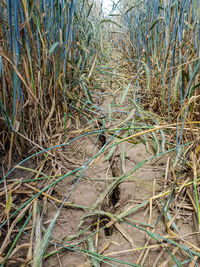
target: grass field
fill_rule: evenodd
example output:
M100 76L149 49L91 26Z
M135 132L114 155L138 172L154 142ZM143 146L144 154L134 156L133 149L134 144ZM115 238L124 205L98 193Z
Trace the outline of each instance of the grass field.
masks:
M200 266L199 234L200 230L199 186L200 182L200 127L200 0L123 0L113 1L113 6L109 14L103 12L103 1L81 0L35 0L31 1L15 0L1 0L0 5L0 138L0 266L110 266Z

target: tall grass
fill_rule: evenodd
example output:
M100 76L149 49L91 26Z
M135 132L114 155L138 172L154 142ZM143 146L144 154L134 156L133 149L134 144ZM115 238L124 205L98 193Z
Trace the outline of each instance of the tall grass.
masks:
M169 122L174 118L173 112L184 107L184 105L189 98L198 94L197 88L199 87L200 53L200 0L184 0L180 1L170 0L156 0L152 1L148 0L136 1L127 1L130 7L123 7L123 1L120 2L123 8L122 14L122 18L129 34L129 42L128 57L134 59L137 57L139 63L136 64L138 72L144 68L142 64L146 64L146 68L149 69L147 80L152 76L151 90L152 97L158 96L162 105L160 111L165 112L167 109Z
M1 40L0 53L0 82L2 89L0 93L0 108L2 116L0 122L2 126L1 136L2 144L5 150L10 147L9 163L10 161L13 147L17 148L19 154L23 151L25 141L29 140L31 145L35 143L43 147L47 147L50 136L57 134L65 126L65 136L66 138L68 121L70 114L70 108L76 107L80 92L79 79L81 75L86 74L90 71L98 51L100 47L99 42L103 25L99 24L100 16L96 16L95 12L101 12L92 1L84 0L79 1L73 0L56 0L26 1L18 0L14 1L8 0L4 0L0 2L0 36Z
M126 29L127 34L126 43L126 57L130 62L130 66L134 61L135 70L140 78L135 84L138 87L143 88L144 98L144 106L163 117L170 123L177 121L182 123L179 127L177 123L176 144L176 152L178 156L182 152L181 147L187 138L183 136L184 125L186 121L199 120L199 107L200 69L200 0L184 0L180 1L172 0L142 0L140 1L130 0L125 2L120 0L118 3L118 12L121 16L121 20ZM151 101L148 100L150 96Z
M66 141L70 118L75 119L75 113L81 111L81 105L86 106L90 104L96 108L89 92L85 85L91 78L99 53L104 58L103 51L104 47L103 42L104 38L102 31L107 21L103 20L101 6L96 5L95 1L83 0L42 0L28 1L18 0L14 1L9 0L0 2L0 35L1 39L0 54L0 84L3 88L0 92L0 106L1 114L0 121L1 125L0 140L3 151L9 151L7 168L10 169L13 153L13 147L19 155L24 152L27 144L40 149L37 153L27 158L24 162L31 158L49 150L67 145ZM4 232L3 244L1 244L0 259L1 266L7 265L7 261L17 250L16 245L19 238L25 233L23 231L28 222L32 224L32 229L30 237L31 243L34 239L34 231L36 228L35 248L34 255L32 255L32 243L27 254L27 262L33 259L33 266L40 266L45 252L49 244L53 229L62 208L65 204L70 194L66 198L57 212L42 239L41 218L39 206L35 197L31 198L12 214L14 201L12 193L12 185L8 191L6 178L13 170L20 166L16 166L5 176L0 178L0 183L4 182L5 189L2 202L6 203L6 207L2 212L3 223L0 228L5 227L9 233ZM25 216L28 209L30 214L23 224L11 245L10 237L15 227ZM34 180L36 182L46 162L45 158ZM55 175L56 180L54 184L50 184L50 188L60 181L57 171ZM73 171L82 170L87 164ZM73 187L72 191L80 180L82 175ZM40 189L36 197L41 195ZM85 95L86 100L80 98ZM36 172L29 168L32 173ZM66 143L60 145L61 141ZM49 179L48 174L45 179ZM29 218L33 218L32 223Z
M168 216L167 229L171 226L178 229L168 210L175 193L193 186L195 212L200 228L200 218L198 188L199 180L198 163L199 143L194 150L191 136L195 138L198 130L199 72L200 67L199 56L200 21L199 12L200 0L190 0L176 1L157 0L125 1L119 0L113 6L113 20L102 17L101 5L89 0L37 0L33 1L15 0L17 1L5 0L0 2L0 34L1 38L0 57L0 83L2 87L0 94L1 115L0 123L3 127L0 136L2 145L5 150L9 148L9 166L14 148L20 153L28 142L41 150L19 163L0 180L4 187L1 192L2 204L1 229L3 243L0 250L0 262L4 267L20 248L27 248L27 244L16 246L21 237L28 232L29 244L25 264L41 265L44 259L66 250L75 251L92 258L92 264L99 267L101 261L114 266L110 261L129 266L140 266L117 259L96 251L92 238L109 225L122 221L131 226L145 232L148 236L148 241L144 247L133 249L141 252L138 262L144 262L148 251L152 248L149 244L150 237L164 245L169 244L181 249L188 259L186 263L190 263L196 256L200 257L198 249L180 237L180 245L178 233L172 232L172 238L155 234L149 227L156 229L158 222L164 213ZM135 207L122 211L118 214L105 211L100 205L107 196L121 183L125 181L137 170L150 161L163 156L176 150L178 159L181 144L183 149L192 149L190 165L194 178L192 182L184 181L177 185L180 174L169 162L166 171L166 178L171 175L175 182L169 191L164 186L164 191ZM141 140L133 139L141 136L147 142L150 137L155 147L155 154L132 167L127 174L125 170L125 149L123 145L121 154L122 172L115 170L110 184L105 189L91 207L66 202L88 169L97 158L108 152L105 160L114 156L117 146L128 141L138 144ZM53 166L50 175L45 172L46 157L36 170L20 166L25 162L43 153L53 154L56 149L66 147L82 138L92 135L96 136L94 148L105 133L110 137L96 153L93 149L85 163L71 170L64 171ZM83 209L86 213L80 220L80 227L86 218L94 215L103 216L111 220L106 226L100 228L101 217L92 223L92 228L97 226L95 231L88 235L89 226L64 240L59 240L57 245L52 238L52 233L63 206ZM149 204L151 222L153 200L163 200L167 195L155 227L144 223L142 228L128 219L128 214ZM70 122L83 107L87 112L92 114L88 120L87 133L66 141ZM45 201L49 199L61 205L46 229L42 223L42 218L46 205L40 212L39 196ZM92 93L102 94L92 91L93 86L108 90L114 98L112 104L108 103L108 110L100 107L94 102ZM51 190L59 183L73 174L77 176L67 195L61 200L54 197ZM114 53L110 43L105 43L105 39L117 35L115 42L116 47L124 46L125 64L129 63L135 75L133 76L128 67L124 68L120 53ZM25 179L8 179L16 168L31 172L32 176ZM31 191L31 197L26 195L18 200L14 191L23 185ZM167 134L176 127L177 120L177 137L175 146L173 137L166 140ZM140 89L138 98L129 94L135 86ZM140 104L143 100L143 106L159 114L162 118L144 110ZM170 256L179 267L181 264L169 249ZM52 252L47 251L50 243L58 248ZM105 46L109 47L109 56L107 59L104 53ZM78 246L86 241L88 250ZM115 107L121 115L115 120ZM68 242L78 237L83 237L72 244ZM115 27L106 27L106 31L104 25L109 22ZM186 123L188 136L183 133ZM116 99L120 99L118 105L114 106ZM171 123L160 123L166 119ZM31 226L31 231L27 230L27 224ZM196 133L192 136L193 127ZM44 181L43 185L38 183ZM112 31L111 35L107 31Z

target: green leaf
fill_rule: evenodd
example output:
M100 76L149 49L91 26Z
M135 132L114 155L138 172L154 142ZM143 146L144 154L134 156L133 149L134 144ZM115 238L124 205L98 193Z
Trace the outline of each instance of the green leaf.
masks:
M125 98L130 88L131 84L131 81L125 89L124 89L121 99L120 104L123 104Z
M100 21L99 25L103 23L111 23L121 28L123 28L123 26L110 19L104 19Z
M5 212L7 216L8 219L9 217L9 213L13 202L12 193L12 186L11 186L9 191L7 195L6 205Z
M124 16L130 11L136 7L138 7L138 5L141 3L141 2L136 5L131 6L128 10L127 9L123 15Z
M53 54L52 53L59 44L59 42L57 42L53 44L49 50L49 55Z
M152 24L150 28L150 31L153 29L156 24L157 23L162 20L164 21L164 19L165 18L161 17L157 19L152 23Z

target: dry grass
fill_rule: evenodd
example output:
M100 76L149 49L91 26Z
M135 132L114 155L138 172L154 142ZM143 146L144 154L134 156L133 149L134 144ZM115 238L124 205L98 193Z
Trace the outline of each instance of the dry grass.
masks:
M199 137L199 60L194 42L186 40L186 33L192 38L192 32L196 33L197 18L192 16L190 7L187 19L190 24L194 26L192 31L186 22L181 42L175 41L178 46L171 46L163 31L173 34L173 20L176 14L181 15L179 8L172 8L170 21L165 13L164 19L159 18L160 12L150 19L151 30L143 23L144 28L136 32L134 28L138 23L133 18L141 18L146 13L143 4L135 12L134 1L129 1L131 6L125 9L121 6L123 15L118 23L129 25L123 41L116 39L114 48L107 40L108 28L102 26L106 20L97 21L90 2L83 8L73 9L72 2L64 1L67 6L59 7L68 10L63 18L69 22L62 27L57 13L48 6L48 11L43 13L39 12L40 6L19 1L18 9L23 11L24 20L17 25L15 20L20 13L13 8L13 31L19 35L17 41L20 48L20 57L16 53L17 45L13 45L14 51L9 47L11 39L5 40L6 33L11 38L12 32L8 26L11 21L5 19L5 8L9 1L3 1L0 5L4 20L0 32L3 45L0 51L0 71L4 67L0 79L2 85L1 102L2 117L0 118L1 132L1 150L7 153L6 164L3 163L0 196L0 266L15 264L25 266L41 266L42 262L57 256L58 262L62 262L61 255L70 251L84 256L88 266L98 266L102 264L124 266L148 266L148 261L153 256L153 266L196 266L200 257L198 245L200 226L199 193L200 176L199 165L200 142ZM164 160L164 179L160 179L160 190L156 193L156 178L153 185L151 196L146 199L144 187L144 199L135 205L129 203L118 210L107 202L121 186L127 182L131 184L135 173L149 164L152 169L154 163L158 173L163 167L157 164L160 159ZM83 198L80 204L69 200L82 181L89 181L88 185L103 181L105 186L92 205L86 205ZM57 225L61 224L59 218L64 208L72 210L75 220L77 211L82 215L78 217L79 226L73 234L59 239L53 232ZM136 147L142 143L146 146L148 156L127 170L129 145ZM130 248L119 247L114 235L110 235L108 242L101 243L103 232L111 233L113 228ZM53 14L57 26L61 27L59 33L60 40L56 40L50 18ZM108 165L105 176L98 178L98 174L103 172L103 165L96 171L94 165L102 160ZM142 30L145 32L144 48L139 52L133 49L139 46L138 41L142 36ZM142 242L137 246L130 229L140 233ZM13 155L22 155L28 148L30 156L21 161ZM92 138L92 150L84 152L84 142L87 143ZM56 208L53 216L48 220L49 208L51 204ZM124 260L123 255L134 257L134 262ZM190 232L181 230L186 222L190 227ZM135 220L141 211L146 219ZM93 177L87 178L88 171L94 168ZM65 194L62 191L63 183L68 181ZM151 11L154 1L146 1ZM71 34L65 40L68 29ZM162 38L167 42L164 49ZM156 24L162 29L159 34ZM119 45L127 44L124 50ZM166 6L160 13L165 11L170 7ZM184 56L184 60L179 58L180 53ZM67 41L69 46L63 46ZM50 30L46 31L49 24Z

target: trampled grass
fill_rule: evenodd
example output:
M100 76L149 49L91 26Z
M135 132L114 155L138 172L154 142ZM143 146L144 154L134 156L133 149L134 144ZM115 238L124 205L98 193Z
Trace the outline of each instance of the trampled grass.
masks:
M47 262L53 266L53 261L57 257L59 263L65 267L61 256L70 252L84 257L82 264L89 266L159 266L198 266L200 254L197 241L200 229L199 190L200 179L199 166L199 128L200 14L200 0L167 1L163 0L117 1L109 17L104 17L99 3L94 1L67 1L63 0L39 1L3 0L0 4L0 34L1 38L0 55L0 84L2 88L0 95L1 116L0 121L1 128L0 137L1 150L6 156L6 163L2 167L0 198L0 266L41 266ZM130 197L134 202L123 206L117 196L120 185L133 182L133 176L139 170L157 163L160 159L164 159L164 170L161 165L155 165L159 173L163 172L164 178L159 180L160 188L157 193L155 178L151 196L147 200L144 186L144 197L140 203ZM88 185L102 181L105 185L100 191L92 205L87 205L80 193L81 203L70 201L82 181L88 181ZM57 225L61 225L60 218L64 209L74 211L74 224L78 220L75 233L60 238L54 231ZM129 159L129 146L133 147L144 144L148 156L135 163L127 170ZM103 168L88 174L101 159L108 167L105 175L98 177L99 173L103 172ZM130 229L141 234L141 243L135 247L133 235ZM129 244L129 248L116 242L116 232ZM92 147L83 153L83 142L88 146L92 137ZM48 221L50 205L55 206L56 210ZM190 227L190 233L181 231L186 221ZM144 211L147 220L137 219L137 214ZM66 192L60 193L65 181ZM81 215L77 219L76 214L78 210ZM67 214L64 222L70 221ZM194 221L185 219L194 216ZM109 241L102 245L102 239ZM143 233L146 237L146 242L142 238ZM113 199L114 205L108 204ZM132 254L132 261L127 257ZM195 237L191 242L190 236Z

